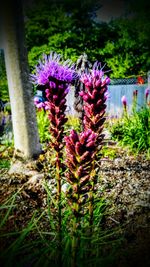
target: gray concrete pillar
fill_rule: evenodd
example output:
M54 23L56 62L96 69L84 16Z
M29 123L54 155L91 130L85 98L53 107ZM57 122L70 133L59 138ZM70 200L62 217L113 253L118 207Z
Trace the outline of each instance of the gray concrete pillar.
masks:
M20 151L23 155L28 158L32 158L37 155L41 152L41 146L39 141L39 137L37 127L35 108L34 106L33 99L32 85L29 81L29 72L27 58L27 53L25 45L24 34L24 26L22 8L21 1L17 0L13 1L9 0L5 0L2 4L0 13L2 20L1 19L2 39L5 59L7 75L9 90L10 101L11 105L14 139L15 149Z

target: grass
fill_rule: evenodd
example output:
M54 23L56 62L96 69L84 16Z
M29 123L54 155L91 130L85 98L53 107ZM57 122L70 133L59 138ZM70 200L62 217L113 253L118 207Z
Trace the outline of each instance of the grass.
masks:
M3 245L3 249L1 249L0 259L3 267L17 267L32 266L37 267L44 266L58 266L57 233L57 219L55 213L55 199L52 195L51 191L47 184L45 186L47 197L47 204L45 209L32 210L33 213L31 217L26 223L25 227L12 229L12 227L8 229L7 228L10 219L14 214L19 204L17 199L21 191L14 193L6 202L1 205L1 225L0 238ZM105 214L107 207L106 202L101 199L96 199L94 214L94 234L92 240L92 251L89 251L89 244L90 238L87 223L88 217L84 218L80 231L81 241L78 250L77 266L79 267L85 266L90 267L92 263L92 267L104 266L108 267L111 261L112 266L113 266L117 249L123 241L121 234L121 229L120 227L113 230L103 229L102 218ZM71 261L71 246L72 242L71 225L72 222L71 217L72 215L70 207L68 206L65 196L62 199L63 212L62 213L62 243L63 267L70 267ZM17 226L17 221L13 223Z
M107 145L104 145L102 148L102 150L100 152L102 158L108 158L112 160L116 158L117 156L117 151L115 147L111 147Z
M13 145L12 141L11 143L6 141L4 144L1 144L0 149L0 169L8 169L10 168L11 160L13 154L14 148L13 149Z
M10 163L11 165L10 160L4 159L0 159L0 169L9 169L10 167Z
M147 154L147 158L150 158L150 108L149 106L145 106L139 110L138 111L134 110L132 114L125 113L123 117L114 121L113 123L110 121L108 128L111 133L113 139L118 141L119 145L130 148L129 149L129 150L136 154L143 153Z

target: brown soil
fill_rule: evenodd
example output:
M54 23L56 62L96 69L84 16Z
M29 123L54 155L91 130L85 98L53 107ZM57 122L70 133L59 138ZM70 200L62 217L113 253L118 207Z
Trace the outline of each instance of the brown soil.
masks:
M113 147L116 151L116 155L115 159L103 158L101 163L99 177L100 177L98 191L99 189L99 196L105 196L108 203L109 209L109 214L104 217L103 226L106 229L112 229L119 226L123 228L124 241L122 246L118 252L118 257L114 267L146 267L150 266L150 260L149 256L150 248L150 160L146 159L144 155L140 155L136 157L128 154L128 152L117 147ZM13 230L17 230L25 227L32 217L33 213L36 209L41 212L46 206L46 193L42 185L42 181L46 178L47 180L47 169L51 167L43 164L47 155L43 156L35 162L26 162L22 164L18 159L9 173L7 169L1 169L0 190L0 199L1 205L15 192L19 190L15 203L17 205L14 210L13 214L10 215L2 231L8 232ZM54 181L50 181L50 185L54 183ZM44 228L46 222L44 222Z

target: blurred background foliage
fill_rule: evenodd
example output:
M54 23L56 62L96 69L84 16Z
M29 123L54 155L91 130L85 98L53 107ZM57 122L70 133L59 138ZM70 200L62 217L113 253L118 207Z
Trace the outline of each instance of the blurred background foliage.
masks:
M9 100L8 87L6 75L5 63L4 59L4 55L3 50L0 50L0 100L2 100L4 102L8 102Z
M125 16L114 19L107 22L101 21L100 16L97 20L98 10L102 9L101 1L97 0L93 2L92 0L85 1L81 0L72 1L70 0L60 0L54 1L42 0L32 4L26 11L26 24L25 22L27 44L29 55L29 62L31 69L37 62L37 60L42 53L48 53L52 50L62 54L66 58L70 58L75 62L78 57L85 52L92 63L96 60L107 64L107 68L111 70L110 76L113 78L124 78L129 76L138 75L145 73L150 69L150 24L149 20L150 14L150 4L147 0L143 2L140 0L136 1L126 1L126 5Z
M52 51L62 54L65 59L70 58L74 63L79 56L85 52L92 63L96 60L106 64L105 70L110 69L110 78L123 78L134 77L140 75L146 75L148 70L150 70L150 2L147 0L144 1L140 0L135 1L131 0L126 0L125 5L124 16L117 17L106 21L102 21L98 11L102 8L102 1L98 0L78 0L74 1L70 0L34 0L24 6L25 22L26 43L28 51L28 55L30 70L32 72L35 65L43 53L49 54ZM5 67L2 53L0 56L0 97L3 101L8 98L8 94Z

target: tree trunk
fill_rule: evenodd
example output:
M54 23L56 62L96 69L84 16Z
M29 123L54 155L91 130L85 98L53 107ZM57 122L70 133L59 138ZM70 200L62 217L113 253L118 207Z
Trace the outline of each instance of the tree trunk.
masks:
M33 158L38 155L41 151L41 146L39 140L36 118L36 114L33 99L32 86L29 80L29 71L27 59L27 51L25 45L24 25L22 7L20 0L11 1L13 0L5 0L1 6L1 11L2 23L1 21L4 54L7 74L11 107L15 150L21 152L24 157L29 158Z

